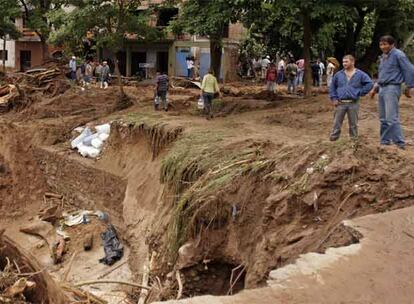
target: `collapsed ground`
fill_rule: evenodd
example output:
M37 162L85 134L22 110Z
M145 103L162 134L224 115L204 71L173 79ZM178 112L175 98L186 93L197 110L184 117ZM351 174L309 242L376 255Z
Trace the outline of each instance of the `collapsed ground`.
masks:
M58 96L39 98L27 106L14 109L0 117L0 168L1 226L8 228L6 232L22 243L27 242L18 229L36 220L34 215L52 203L43 199L47 191L64 196L63 208L70 210L83 209L103 210L107 213L130 251L127 258L133 281L141 283L143 267L148 265L150 292L146 301L160 300L204 294L227 294L265 284L269 271L290 263L303 253L313 251L322 252L328 247L346 245L358 241L361 235L340 224L343 219L410 206L414 204L414 189L412 181L414 153L410 146L405 152L392 147L378 147L378 123L375 100L363 99L360 119L360 139L357 143L349 141L345 124L342 140L332 143L327 140L332 122L332 108L325 94L306 99L284 95L267 96L260 86L243 83L226 86L224 99L215 101L216 119L205 121L196 108L199 92L195 89L174 88L170 93L171 107L168 113L152 111L153 90L150 86L128 87L124 88L135 105L123 111L115 111L118 89L114 87L104 91L94 89L83 91L75 87ZM68 147L75 127L110 122L112 126L111 136L99 160L84 159ZM59 280L64 276L73 253L82 248L82 242L70 241L69 250L63 257L63 262L49 271ZM414 106L404 98L401 104L402 119L408 141L414 137L414 123L408 119ZM45 248L25 245L46 264ZM73 267L69 282L78 281L84 268ZM97 225L90 229L95 229L95 243L99 243L99 234L106 228ZM128 290L132 297L139 297L139 289Z

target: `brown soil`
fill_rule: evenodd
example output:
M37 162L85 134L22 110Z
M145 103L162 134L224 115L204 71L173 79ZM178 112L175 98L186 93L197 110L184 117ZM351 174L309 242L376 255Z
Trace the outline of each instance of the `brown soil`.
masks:
M198 91L176 89L170 98L173 104L168 113L152 111L153 87L126 87L126 92L134 102L133 107L115 112L117 89L81 91L74 88L57 97L42 100L19 112L12 112L0 117L0 192L2 212L0 226L23 224L43 207L43 194L48 190L64 195L66 208L100 209L106 211L131 249L129 264L139 283L144 264L153 255L150 284L155 285L150 295L151 300L176 298L178 285L175 273L179 269L184 286L183 297L205 294L221 295L263 285L270 271L294 261L300 254L308 252L324 252L328 247L345 245L356 242L363 236L340 224L342 220L414 205L413 167L414 155L410 145L406 152L392 147L382 148L377 145L378 122L373 101L363 100L360 127L361 137L357 143L349 141L345 131L342 140L332 143L327 140L332 120L332 110L326 95L305 99L281 94L267 98L260 87L235 85L233 91L215 104L216 119L207 122L196 110ZM81 125L113 121L113 131L100 160L84 159L70 150L68 144L74 128ZM412 139L414 123L408 119L414 107L403 98L401 108L407 139ZM66 266L70 256L81 244L73 241L64 262ZM94 224L87 228L97 232L103 229ZM80 236L88 231L82 229L71 233ZM187 244L189 249L185 254L177 252Z

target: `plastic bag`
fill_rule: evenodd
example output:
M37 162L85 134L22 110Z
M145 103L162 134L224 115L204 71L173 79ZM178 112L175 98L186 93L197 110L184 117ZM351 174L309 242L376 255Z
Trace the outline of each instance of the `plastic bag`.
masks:
M203 108L204 110L204 100L203 96L200 96L200 99L199 97L197 105L198 109L202 110Z
M109 138L109 134L101 133L102 134L98 134L100 135L98 136L101 141L105 141Z
M95 126L96 131L100 134L108 134L109 136L110 132L110 125L108 122L107 124L103 124L101 125Z
M105 257L100 259L99 262L108 265L112 265L118 260L122 259L124 253L124 249L118 238L117 233L113 225L109 224L107 230L101 234L101 237L103 242Z
M99 150L95 148L90 146L86 146L82 144L81 143L78 147L78 150L80 154L84 157L96 158L100 153L100 150Z
M82 143L83 145L90 146L92 145L92 140L96 138L98 138L99 134L97 133L93 134L92 134L84 138L83 137Z
M82 143L85 138L91 135L92 135L92 130L91 132L90 128L86 127L79 136L74 139L71 143L72 150L78 147L78 145Z
M103 144L103 141L98 137L96 138L94 138L91 142L92 146L95 148L100 150Z
M154 100L154 104L157 105L161 104L160 103L160 97L159 96L155 96Z

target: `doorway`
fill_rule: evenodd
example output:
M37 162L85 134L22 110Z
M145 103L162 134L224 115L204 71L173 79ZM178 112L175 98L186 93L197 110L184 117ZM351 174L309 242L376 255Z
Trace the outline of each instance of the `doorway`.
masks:
M168 63L169 59L168 52L164 52L166 51L162 52L157 52L157 70L163 72L167 73L168 75Z
M31 68L31 51L29 50L21 50L20 53L20 67L21 71L25 71Z
M147 52L132 52L131 57L131 76L137 76L135 75L145 76L145 69L139 67L139 64L142 63L146 63L147 58L146 53Z

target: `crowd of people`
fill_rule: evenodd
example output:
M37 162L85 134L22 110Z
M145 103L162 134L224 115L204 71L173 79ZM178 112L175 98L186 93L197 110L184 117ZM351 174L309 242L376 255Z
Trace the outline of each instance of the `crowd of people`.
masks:
M331 142L339 139L344 118L348 117L350 137L355 140L358 136L358 117L360 98L368 94L373 98L379 92L380 145L387 145L396 144L400 149L405 149L405 142L400 122L399 100L402 93L402 83L406 85L405 95L411 99L411 90L414 86L414 66L403 52L395 47L395 41L393 37L388 35L380 38L379 45L383 53L380 59L378 72L378 79L375 84L369 75L355 67L355 58L351 55L344 56L342 60L343 69L339 71L339 62L334 58L327 58L326 66L319 58L311 63L313 86L321 86L323 77L326 73L326 82L329 89L329 95L335 109L333 126L330 136ZM260 59L253 59L250 73L266 82L267 91L275 93L277 85L287 81L288 93L292 94L296 93L296 87L303 84L305 64L304 59L294 60L292 55L285 59L281 58L276 62L271 60L270 55ZM95 63L92 59L87 59L79 68L75 56L69 61L70 76L73 81L81 80L85 87L89 87L94 75L98 81L100 88L107 89L111 74L107 61ZM217 94L221 96L219 84L211 68L201 81L201 96L204 112L207 119L213 118L212 101ZM155 110L159 110L161 101L164 111L168 111L168 99L169 79L167 73L159 71L156 76L156 83L154 101ZM187 57L188 78L193 80L195 66L193 57Z
M264 56L266 57L252 59L246 75L265 82L266 84L267 91L275 93L277 86L285 82L287 83L288 91L289 94L295 94L298 86L303 85L304 77L305 63L304 59L295 60L292 56L272 60L270 56ZM340 67L338 62L334 57L326 59L326 66L319 58L311 63L311 69L312 73L313 85L318 87L322 86L324 74L326 77L326 82L328 87L329 87L335 72Z
M91 84L94 77L96 78L96 82L98 83L100 88L107 89L109 85L111 77L111 71L107 61L97 62L90 58L85 59L83 63L79 65L76 56L72 56L69 62L70 78L73 82L77 82L81 83L84 88L90 88Z

